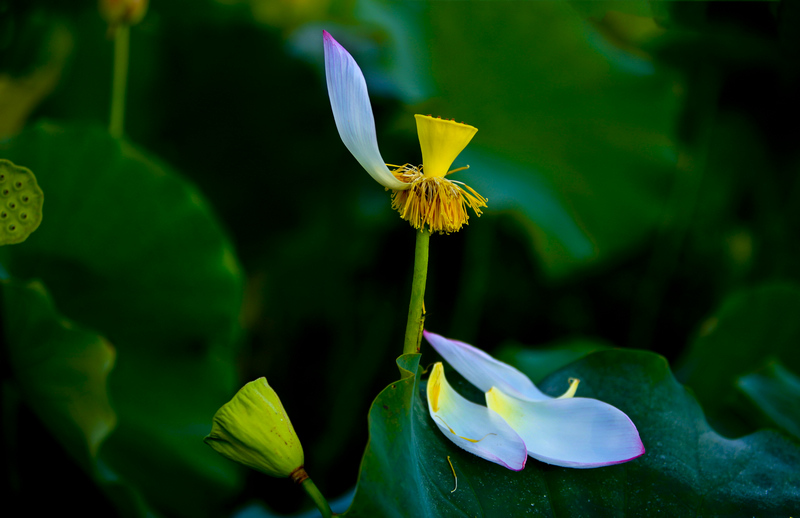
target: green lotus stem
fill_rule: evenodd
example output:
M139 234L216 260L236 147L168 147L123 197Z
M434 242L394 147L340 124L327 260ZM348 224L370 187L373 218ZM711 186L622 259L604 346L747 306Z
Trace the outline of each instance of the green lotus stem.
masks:
M332 518L333 514L331 509L327 501L310 478L307 478L301 482L301 486L313 501L324 518Z
M403 352L405 354L418 353L424 324L424 317L423 312L429 250L429 241L431 233L421 229L416 236L415 255L411 295Z
M128 70L129 52L129 26L123 24L115 28L113 76L109 131L112 136L116 138L121 138L123 134L125 107L125 99Z

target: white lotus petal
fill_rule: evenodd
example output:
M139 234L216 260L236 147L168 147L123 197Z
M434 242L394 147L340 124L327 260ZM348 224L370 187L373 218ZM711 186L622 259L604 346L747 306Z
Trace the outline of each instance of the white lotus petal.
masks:
M328 90L335 122L341 138L348 149L367 172L380 184L390 189L399 190L408 189L410 185L396 179L387 168L378 148L374 119L368 95L366 83L360 68L352 57L327 31L323 31L326 76Z
M493 387L486 395L487 405L498 413L524 440L530 456L543 462L560 466L576 468L590 468L626 462L644 454L645 450L635 426L627 416L617 408L598 400L586 398L552 399L541 401L525 401L517 399Z
M433 367L427 386L427 396L430 415L443 434L456 445L475 455L515 471L523 470L527 457L527 450L525 444L518 434L497 414L486 407L470 402L457 393L449 384L445 378L442 363L438 362Z
M486 392L495 387L520 399L535 400L546 400L551 398L539 391L530 379L518 370L511 366L495 359L486 353L468 344L455 340L448 339L434 333L423 331L425 338L443 358L465 378L481 390Z

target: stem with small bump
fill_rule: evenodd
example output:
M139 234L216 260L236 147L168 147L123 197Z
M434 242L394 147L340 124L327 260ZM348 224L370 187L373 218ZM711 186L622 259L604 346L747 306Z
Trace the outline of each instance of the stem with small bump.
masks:
M423 312L429 250L430 231L420 230L416 236L415 255L410 304L404 343L403 354L409 354L418 353L424 324L424 316Z

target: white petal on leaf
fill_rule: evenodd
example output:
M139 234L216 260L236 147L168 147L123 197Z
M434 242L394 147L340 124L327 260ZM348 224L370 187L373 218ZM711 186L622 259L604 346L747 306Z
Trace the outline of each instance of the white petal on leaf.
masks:
M551 399L544 401L523 401L510 396L495 388L485 394L488 406L502 416L524 440L530 456L545 463L574 468L590 468L610 465L629 461L643 454L645 450L635 426L625 413L613 406L598 400L585 398Z
M410 185L396 179L387 168L378 148L375 125L365 80L360 68L352 57L327 31L323 31L326 77L329 96L337 129L344 144L366 171L379 183L385 187L397 190L407 189Z
M527 376L515 368L497 360L483 351L468 344L455 340L448 339L434 333L423 331L425 338L444 359L466 379L482 391L486 392L495 387L520 399L535 400L547 400L551 398L540 391Z
M461 448L475 455L515 471L523 470L527 457L527 449L522 439L501 417L486 407L470 402L457 393L446 380L441 362L434 365L428 381L427 392L428 406L431 417L441 431L448 439Z

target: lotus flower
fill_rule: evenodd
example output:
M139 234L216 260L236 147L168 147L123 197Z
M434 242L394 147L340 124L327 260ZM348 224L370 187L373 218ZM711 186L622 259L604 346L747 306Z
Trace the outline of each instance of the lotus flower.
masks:
M329 95L335 122L343 143L361 165L379 184L392 191L392 207L415 228L422 230L426 225L431 232L449 233L460 230L469 218L466 207L472 208L477 216L481 215L480 207L486 207L486 199L465 184L447 179L447 175L466 168L448 169L476 133L478 128L465 124L426 115L415 115L423 162L421 166L406 164L399 166L385 163L378 148L375 125L365 79L355 60L327 31L323 31L326 76Z

